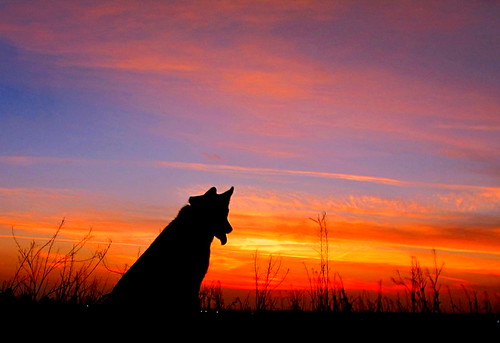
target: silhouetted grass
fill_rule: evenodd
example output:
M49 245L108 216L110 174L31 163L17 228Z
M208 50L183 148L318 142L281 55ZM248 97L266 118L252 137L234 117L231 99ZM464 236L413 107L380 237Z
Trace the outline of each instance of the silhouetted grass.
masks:
M110 247L111 242L104 247L93 251L91 255L82 256L82 250L91 239L91 229L80 240L73 243L69 249L62 251L58 243L58 239L65 222L63 219L52 236L43 244L33 240L27 245L23 247L12 228L12 235L17 247L18 261L16 270L12 278L3 282L1 292L4 301L8 297L26 302L53 302L63 304L91 304L97 302L102 296L106 285L94 276L96 268L101 265Z
M203 284L200 289L199 297L200 299L200 307L201 311L213 311L217 312L222 311L226 309L224 301L222 289L220 281L214 283L214 282L210 285Z

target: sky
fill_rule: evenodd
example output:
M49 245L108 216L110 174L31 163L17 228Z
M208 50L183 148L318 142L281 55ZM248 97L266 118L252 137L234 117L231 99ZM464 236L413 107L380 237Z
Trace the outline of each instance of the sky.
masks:
M256 250L263 265L271 254L290 270L281 287L308 288L307 270L319 269L319 232L314 219L327 212L331 265L348 289L376 289L381 279L386 290L396 287L390 280L398 270L406 273L414 255L427 267L433 266L433 248L440 263L445 263L443 283L500 292L500 30L500 3L493 1L15 1L2 0L0 10L0 277L8 279L17 261L11 230L22 242L49 237L65 217L62 238L72 241L91 229L97 245L113 241L107 257L109 266L131 265L192 195L202 194L214 185L221 193L234 185L229 218L234 229L224 247L214 242L206 282L219 281L223 287L250 289L254 286L254 257Z

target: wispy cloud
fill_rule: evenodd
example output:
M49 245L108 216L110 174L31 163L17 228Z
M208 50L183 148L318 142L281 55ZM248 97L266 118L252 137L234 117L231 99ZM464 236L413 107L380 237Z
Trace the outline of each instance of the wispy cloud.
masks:
M388 178L347 174L340 173L322 172L265 168L236 166L230 165L167 161L152 161L144 165L158 166L170 168L185 169L209 172L225 172L242 173L258 175L298 176L331 179L340 179L353 181L375 183L396 186L407 186L412 184L404 181ZM48 157L18 156L0 156L0 163L23 166L30 166L43 163L50 164L107 164L111 163L136 164L139 162L123 161L105 161L81 159Z
M186 169L209 172L230 173L236 173L260 175L294 176L312 177L330 179L338 179L362 182L376 183L385 185L400 186L409 185L407 182L389 178L367 176L347 174L337 173L323 172L292 170L268 168L248 167L236 166L230 165L197 163L167 161L157 161L156 163L158 166L170 168Z
M156 161L154 164L161 167L191 170L218 173L235 173L259 175L309 177L327 179L335 179L359 182L379 184L390 186L403 187L429 187L451 189L459 189L480 190L489 191L500 196L500 187L493 187L455 184L431 183L416 181L410 181L391 178L330 172L324 172L301 170L294 170L269 168L249 167L219 164L194 163L190 162L164 161Z
M14 165L27 167L39 164L71 165L96 166L108 165L125 166L159 167L190 170L213 173L249 174L259 176L277 176L304 177L324 179L333 179L398 187L417 187L438 188L452 190L460 190L481 191L490 198L496 199L500 198L500 187L462 184L455 184L437 183L405 180L383 177L330 172L270 168L241 166L233 165L190 162L153 160L149 161L83 159L79 158L69 158L34 156L0 156L0 164Z
M71 164L77 161L76 159L70 158L43 157L39 156L26 156L18 155L16 156L0 156L0 163L3 164L23 166L30 166L43 163L50 164ZM83 160L78 160L79 163Z

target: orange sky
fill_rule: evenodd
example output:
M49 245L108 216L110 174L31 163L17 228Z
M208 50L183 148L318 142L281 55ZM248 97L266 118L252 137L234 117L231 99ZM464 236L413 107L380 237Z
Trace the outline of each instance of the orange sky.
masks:
M448 1L411 3L283 1L155 2L54 2L53 7L32 1L0 3L0 129L0 251L2 280L12 272L16 258L10 229L14 227L19 238L47 237L65 217L64 239L77 239L91 227L97 242L113 241L108 263L118 266L133 262L192 195L201 194L214 185L221 191L235 185L229 218L234 228L226 246L213 245L212 262L206 281L220 280L224 288L253 288L253 255L257 249L263 260L271 254L281 257L290 271L282 287L308 287L306 268L318 268L318 231L312 219L324 211L328 214L331 262L349 288L376 288L380 278L389 291L395 271L409 269L411 256L417 256L425 267L433 264L432 248L445 264L444 281L455 286L462 284L499 293L500 277L500 117L498 55L498 4L472 1L461 5Z

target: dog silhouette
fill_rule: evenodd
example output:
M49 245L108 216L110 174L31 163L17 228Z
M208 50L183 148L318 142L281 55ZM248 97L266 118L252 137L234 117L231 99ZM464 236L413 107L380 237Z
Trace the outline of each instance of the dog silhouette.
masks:
M199 292L202 281L209 267L210 247L214 237L218 238L223 246L227 241L227 234L231 232L232 228L228 220L230 198L234 192L234 187L221 194L217 194L216 188L212 187L203 195L189 197L189 203L180 210L176 218L170 222L149 247L120 279L108 296L106 302L118 308L138 309L143 308L152 308L173 313L192 313L199 310Z

